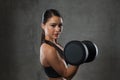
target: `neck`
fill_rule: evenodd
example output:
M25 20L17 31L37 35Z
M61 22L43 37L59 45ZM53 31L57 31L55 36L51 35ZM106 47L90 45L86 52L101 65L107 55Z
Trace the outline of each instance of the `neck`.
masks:
M56 44L58 42L54 39L52 39L46 36L45 39L46 40L50 41Z

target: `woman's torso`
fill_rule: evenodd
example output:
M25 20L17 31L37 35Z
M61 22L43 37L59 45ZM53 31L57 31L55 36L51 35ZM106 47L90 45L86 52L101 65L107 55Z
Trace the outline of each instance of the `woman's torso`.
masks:
M49 65L47 60L46 57L47 53L42 53L40 57L41 61L40 59L42 65L43 65L45 72L49 78L49 80L66 80L61 76ZM61 58L61 60L64 60L63 53L63 49L58 43L57 45L50 42L50 41L46 41L40 46L44 46L48 47L49 45L49 49L53 48L53 46L58 53L56 54L60 54L59 55ZM51 74L52 73L54 74Z

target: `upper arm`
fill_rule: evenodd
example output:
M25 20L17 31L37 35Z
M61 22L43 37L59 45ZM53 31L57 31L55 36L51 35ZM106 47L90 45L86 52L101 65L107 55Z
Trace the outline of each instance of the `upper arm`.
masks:
M45 50L46 54L46 58L49 65L57 72L61 75L64 76L65 72L66 74L67 69L65 61L61 58L57 51L58 50L54 50L56 49L52 47L47 47L49 48Z

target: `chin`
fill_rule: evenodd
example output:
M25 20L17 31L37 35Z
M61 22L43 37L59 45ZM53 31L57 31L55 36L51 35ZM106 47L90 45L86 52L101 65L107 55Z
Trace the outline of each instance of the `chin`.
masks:
M59 37L55 38L53 39L59 39L57 38Z
M60 37L58 36L53 36L53 39L58 39Z
M60 37L54 37L54 39L58 39Z

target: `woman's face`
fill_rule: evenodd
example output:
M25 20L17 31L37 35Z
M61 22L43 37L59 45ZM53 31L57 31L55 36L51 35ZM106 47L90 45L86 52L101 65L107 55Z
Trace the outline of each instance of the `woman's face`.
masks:
M52 16L52 17L48 19L48 21L44 24L42 24L42 27L45 33L45 38L52 40L54 40L58 38L59 38L61 31L62 33L63 26L63 22L61 17L56 16Z

